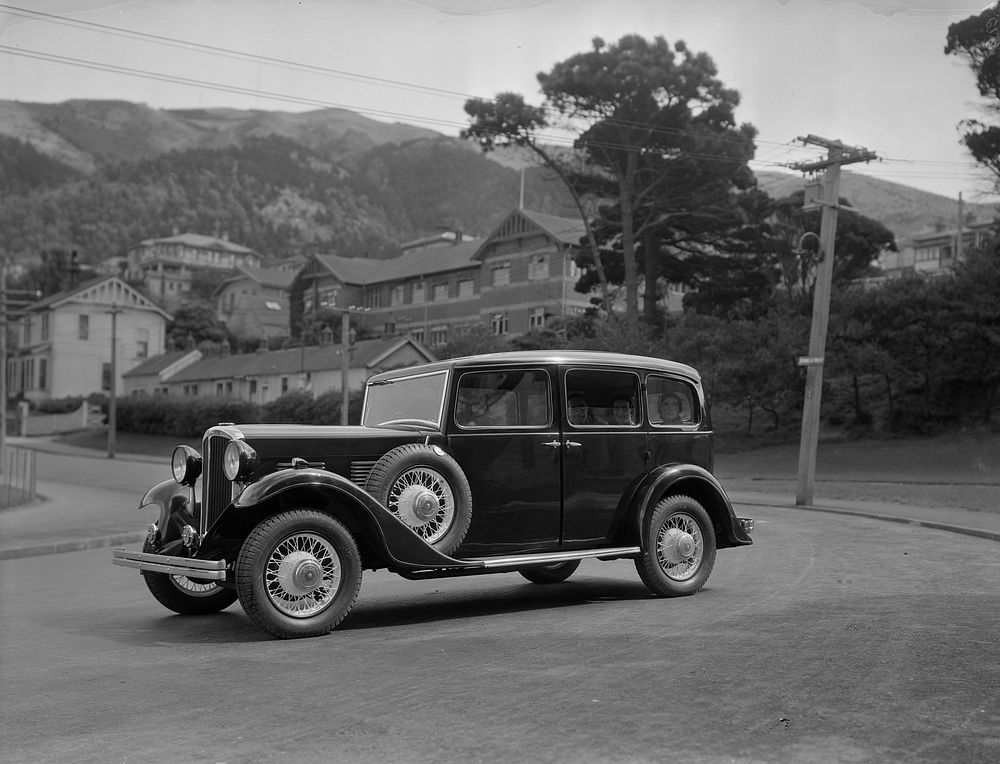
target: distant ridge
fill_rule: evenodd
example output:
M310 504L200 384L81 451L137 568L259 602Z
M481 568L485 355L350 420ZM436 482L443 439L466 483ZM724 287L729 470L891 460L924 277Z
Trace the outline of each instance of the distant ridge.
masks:
M34 258L49 248L77 249L85 263L120 255L139 239L168 236L176 230L217 236L226 232L231 239L270 257L317 253L386 258L398 252L399 243L453 229L475 236L485 235L519 203L524 167L525 207L543 213L574 217L575 210L564 188L539 168L531 152L502 150L484 154L472 143L412 125L380 122L344 109L324 109L299 113L221 108L164 110L118 100L72 100L55 104L0 101L0 212L3 216L6 252L15 259ZM859 212L882 223L900 238L957 225L957 200L845 170L840 192ZM790 194L806 183L800 175L764 170L757 173L759 187L776 199ZM997 205L965 204L966 214L981 222L998 215Z

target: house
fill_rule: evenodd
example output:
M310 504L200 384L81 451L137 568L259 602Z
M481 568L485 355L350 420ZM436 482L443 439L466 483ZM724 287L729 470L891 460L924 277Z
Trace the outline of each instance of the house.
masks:
M193 288L199 281L216 282L224 275L240 267L260 268L262 259L258 253L229 241L227 237L218 237L189 233L163 238L145 239L127 251L126 279L136 282L141 282L153 298L167 307L176 308L188 298Z
M264 339L289 336L289 310L288 291L295 277L295 271L255 268L240 265L233 275L222 280L211 295L216 307L216 317L234 333L246 337Z
M31 304L22 317L11 324L11 335L14 339L7 363L7 396L34 401L87 395L100 392L122 394L121 375L162 351L165 345L166 325L173 317L136 289L117 277L107 276L94 279Z
M166 381L179 371L202 358L202 353L198 350L184 350L180 351L171 351L154 356L123 374L122 381L123 395L130 396L163 393L167 392Z
M212 396L237 398L256 403L268 403L291 391L306 390L316 396L328 391L342 389L344 362L341 345L320 345L281 350L203 358L178 370L163 380L166 394L173 396ZM371 375L382 371L415 365L437 359L428 349L410 338L396 338L360 341L348 347L348 389L360 389Z
M457 329L476 324L488 325L496 335L519 334L544 327L552 317L566 318L583 312L590 305L588 297L572 289L582 273L573 259L585 230L581 220L516 209L484 240L468 240L461 236L437 237L405 246L403 255L385 261L316 254L299 272L291 291L302 293L302 316L323 309L349 309L360 314L356 320L365 322L368 329L386 336L405 335L436 348L445 344Z
M900 240L897 244L898 252L886 252L880 258L879 265L887 278L897 278L909 273L937 274L948 271L970 251L988 246L996 234L996 223L991 222L971 222L959 228L943 228Z

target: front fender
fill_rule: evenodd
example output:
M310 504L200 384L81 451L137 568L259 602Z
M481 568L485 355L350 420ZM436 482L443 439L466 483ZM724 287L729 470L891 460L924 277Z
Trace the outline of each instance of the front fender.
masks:
M330 506L345 507L354 513L351 524L361 528L366 540L391 566L415 570L433 568L468 567L468 563L463 563L439 552L420 537L370 494L342 475L318 468L286 469L270 473L246 488L233 502L232 509L238 511L251 509L274 502L282 502L284 498L296 492L308 491L313 495L323 496Z
M161 547L180 540L182 528L186 525L198 526L193 510L194 502L193 487L184 486L171 479L157 484L146 491L139 503L139 508L143 509L152 506L158 508L158 525Z
M663 497L673 494L682 494L690 496L700 502L709 514L715 527L717 548L748 545L753 543L736 516L727 493L717 478L708 471L696 465L676 463L655 467L640 481L631 498L633 511L629 513L629 521L626 530L626 543L641 544L646 517Z

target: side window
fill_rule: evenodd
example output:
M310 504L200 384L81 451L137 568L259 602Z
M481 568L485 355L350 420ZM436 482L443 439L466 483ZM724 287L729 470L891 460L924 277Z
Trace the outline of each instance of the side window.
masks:
M632 372L606 370L573 369L566 371L564 398L566 402L566 421L575 427L599 426L638 427L641 421L639 409L639 376Z
M551 422L549 374L541 370L509 370L505 371L482 371L464 373L459 379L454 416L455 424L464 428L545 427Z
M698 399L692 386L687 382L666 376L650 375L647 379L647 403L651 424L659 426L671 426L696 424L702 419L698 404Z

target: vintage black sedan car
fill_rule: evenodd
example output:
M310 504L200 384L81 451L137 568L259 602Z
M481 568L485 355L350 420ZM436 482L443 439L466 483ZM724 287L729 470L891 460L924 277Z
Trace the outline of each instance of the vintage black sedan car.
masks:
M158 509L158 519L149 524L142 552L115 549L113 563L139 569L151 593L163 606L182 614L219 612L237 600L256 625L277 638L326 635L348 615L358 595L363 570L387 569L409 579L516 571L535 584L567 580L583 559L633 559L640 578L654 594L667 597L695 594L707 582L719 549L751 544L752 520L737 518L725 491L713 474L712 429L698 372L686 365L653 358L585 351L534 351L472 356L378 374L367 383L361 426L221 424L206 431L200 451L180 445L172 456L173 478L150 488L139 505Z

